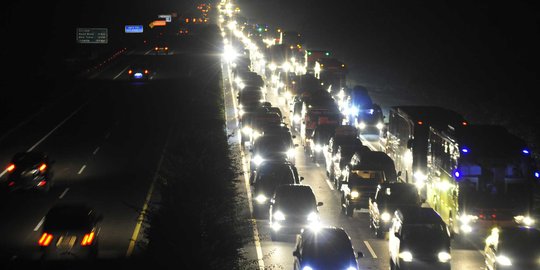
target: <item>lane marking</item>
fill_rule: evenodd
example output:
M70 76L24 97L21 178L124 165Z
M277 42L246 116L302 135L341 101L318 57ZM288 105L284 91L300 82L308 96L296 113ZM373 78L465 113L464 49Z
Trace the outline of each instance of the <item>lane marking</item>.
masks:
M79 175L83 172L86 167L86 165L83 165L79 171L78 173Z
M39 230L39 229L42 225L44 221L44 217L45 218L44 216L35 227L33 230L35 232Z
M59 199L61 199L66 195L70 188L68 186L68 189L67 187L59 197Z
M27 152L31 151L34 149L45 140L53 133L78 112L85 106L89 103L89 101L83 104L73 112L66 118L62 121L55 127L42 138L36 143L27 150ZM0 173L0 178L6 174L7 173L7 169L6 169Z
M99 151L100 147L98 147L94 150L93 155L97 155L95 154Z
M110 131L105 135L105 139L108 139L110 137L111 133Z
M117 79L117 78L123 74L124 74L125 70L128 69L129 66L126 66L123 70L114 77L113 80Z
M331 190L334 190L333 184L327 179L325 179L325 181L328 185Z
M259 237L257 222L253 215L253 210L251 189L249 181L248 171L246 157L241 145L238 144L242 158L242 164L246 190L248 203L251 215L251 220L253 231L253 237L255 245L257 256L259 268L260 270L264 270L265 268L261 243ZM229 87L233 104L234 111L237 111L237 106L236 101L234 97L234 92L232 86L232 82L233 81L229 80ZM229 69L227 67L227 78L230 77ZM237 126L239 119L237 117ZM222 65L222 73L223 71L223 63ZM224 114L227 114L226 109ZM224 93L226 96L226 92L225 90ZM227 97L223 97L226 99Z
M364 241L363 241L371 254L374 259L377 259L378 258L376 254L372 248L367 240L366 240Z

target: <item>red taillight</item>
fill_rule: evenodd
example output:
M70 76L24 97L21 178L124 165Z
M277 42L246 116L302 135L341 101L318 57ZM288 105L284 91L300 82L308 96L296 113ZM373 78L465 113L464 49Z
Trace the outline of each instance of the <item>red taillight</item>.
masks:
M496 219L497 215L496 214L492 214L491 217L494 219Z
M38 242L39 245L42 246L47 246L51 243L53 236L52 234L45 233L44 232Z
M168 50L168 47L165 47L165 50Z
M82 241L81 242L81 246L86 246L91 245L95 237L95 233L94 232L90 232L92 233L85 234Z
M47 166L44 162L39 168L40 171L43 172L44 172L47 167Z
M155 47L156 52L159 48L157 47Z
M128 74L132 74L133 72L133 70L130 70L129 69Z
M8 184L9 187L10 185L10 187L15 185L15 182L14 181L10 181Z
M465 121L463 121L462 124L463 126L467 126L469 124Z
M144 73L147 74L150 72L148 70L144 70Z
M484 214L480 214L479 217L480 219L484 219L485 217L485 215Z
M15 165L13 164L11 164L7 167L7 171L10 172L11 172L15 169Z
M423 122L421 121L416 122L420 125L423 125Z
M45 186L47 182L43 180L41 181L36 185L39 187Z

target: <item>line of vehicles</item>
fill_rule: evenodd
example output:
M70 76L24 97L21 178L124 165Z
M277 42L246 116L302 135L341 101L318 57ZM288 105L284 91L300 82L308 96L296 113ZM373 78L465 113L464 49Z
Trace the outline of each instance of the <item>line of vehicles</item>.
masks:
M342 214L352 217L356 209L368 209L370 227L378 238L388 238L391 269L451 269L451 240L457 236L475 234L479 236L488 235L485 245L486 268L491 269L537 269L540 253L535 247L525 251L515 243L522 238L525 246L531 246L540 232L535 224L537 215L534 200L539 175L527 144L498 125L470 124L460 113L441 107L420 105L394 106L390 108L386 124L381 107L372 101L366 88L360 85L350 87L346 85L347 64L331 57L331 51L306 49L303 44L286 44L281 38L284 31L278 27L275 32L266 24L262 34L253 35L247 22L233 23L235 16L223 16L221 20L228 43L236 45L246 63L243 72L259 74L264 83L260 84L261 92L272 91L278 97L282 106L291 112L287 122L283 116L278 125L287 130L286 147L282 148L280 164L287 164L289 177L275 179L273 188L262 196L258 187L254 187L254 206L264 205L262 213L268 213L273 239L277 239L282 227L290 219L302 230L298 234L294 253L295 269L335 269L358 269L357 263L339 256L328 256L318 253L321 258L306 260L302 250L316 247L322 251L335 243L313 240L309 245L304 242L307 236L310 240L320 227L317 208L322 205L301 181L289 151L300 145L289 143L297 134L306 154L314 162L323 163L329 180L340 194ZM275 191L292 187L306 190L306 210L301 217L281 211ZM253 148L266 133L254 130L241 115L240 126L259 139L251 140ZM260 159L259 154L251 156L259 166L252 171L253 176L266 165L276 166L276 159ZM359 259L363 254L353 254L349 237L343 237L342 243L347 247L343 254ZM377 145L376 149L371 149L359 138L368 138ZM290 189L290 200L304 198ZM241 74L234 78L235 84L246 83ZM297 201L290 204L300 208L304 204ZM330 232L340 228L322 226ZM252 184L257 186L257 180L252 179ZM515 236L516 241L507 239Z

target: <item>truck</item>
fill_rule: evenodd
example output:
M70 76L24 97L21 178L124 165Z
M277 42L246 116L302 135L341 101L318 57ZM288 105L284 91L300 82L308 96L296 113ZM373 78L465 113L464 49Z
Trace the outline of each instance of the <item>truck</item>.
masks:
M361 85L356 85L352 88L339 92L337 98L340 109L346 117L348 124L353 125L358 129L360 135L368 136L369 135L379 136L385 127L384 122L384 116L381 108L378 104L374 103L366 88Z
M333 95L337 95L340 91L347 87L346 82L347 68L345 63L335 58L320 58L315 61L314 72L314 76L321 81L321 83L325 89Z
M461 125L466 126L468 123L462 115L452 110L437 106L409 105L404 106L394 106L389 108L389 117L387 127L382 133L380 140L382 150L390 156L395 161L396 169L402 172L400 181L416 184L424 199L425 197L425 190L424 185L427 178L427 162L428 140L429 131L430 127L437 129L445 129L448 125L457 126Z
M534 163L529 148L523 140L507 131L504 127L496 125L469 125L465 126L450 126L446 129L440 130L429 128L429 145L427 155L428 178L426 184L427 203L438 212L454 234L485 233L493 226L515 225L518 220L523 220L531 210L533 205L535 183L534 172Z
M326 58L331 56L331 52L327 50L317 49L308 49L304 50L304 68L308 74L313 74L314 72L315 63L318 59L322 58Z

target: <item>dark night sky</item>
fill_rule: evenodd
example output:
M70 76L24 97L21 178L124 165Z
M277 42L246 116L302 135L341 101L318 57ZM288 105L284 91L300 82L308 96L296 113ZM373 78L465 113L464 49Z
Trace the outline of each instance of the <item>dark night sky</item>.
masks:
M447 95L456 95L458 99L486 102L504 109L496 113L505 114L507 109L535 129L540 126L535 109L537 102L528 96L539 86L540 9L537 1L497 1L481 4L475 1L411 0L407 1L369 0L336 0L332 1L312 0L236 0L243 10L242 14L255 21L298 31L303 34L308 48L329 49L350 67L350 84L359 83L402 91L414 89ZM69 54L77 46L74 41L74 29L78 26L110 26L113 33L121 33L124 25L147 21L160 13L194 7L198 1L144 0L94 0L68 1L64 0L53 2L15 1L0 10L0 34L3 38L0 47L1 56L12 74L23 78L39 72ZM113 35L111 41L118 41L121 35Z
M528 129L526 136L535 136L538 142L540 122L536 109L537 101L529 96L538 88L540 76L540 36L540 7L535 1L498 1L481 4L474 1L428 1L414 0L404 1L336 0L332 1L312 0L238 0L243 10L243 15L254 22L260 22L302 32L308 48L329 49L349 66L349 84L361 84L399 91L421 91L444 97L455 96L458 102L468 102L470 107L479 106L473 120L513 125L517 129ZM516 120L513 124L501 119L511 114Z

